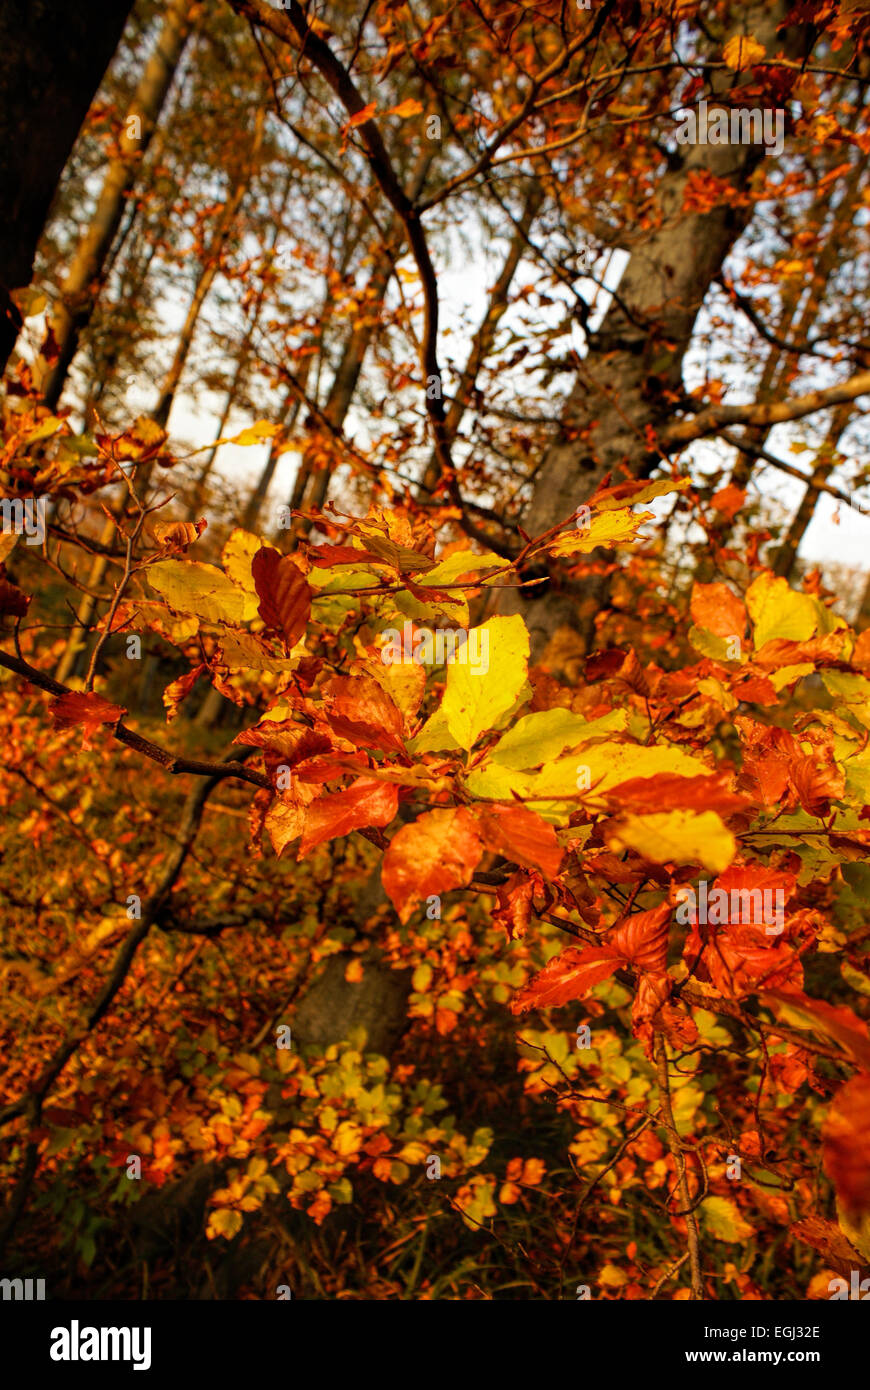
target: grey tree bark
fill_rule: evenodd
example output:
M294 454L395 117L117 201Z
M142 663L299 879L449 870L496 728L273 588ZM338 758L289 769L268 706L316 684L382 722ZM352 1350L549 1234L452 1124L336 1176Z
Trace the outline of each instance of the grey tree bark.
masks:
M647 432L663 425L674 411L668 393L681 391L683 362L698 314L710 286L751 215L751 209L722 204L707 212L683 212L684 197L691 172L706 170L743 191L764 154L763 146L697 144L682 146L673 166L662 175L657 194L658 225L633 249L617 293L598 331L589 337L589 347L563 411L558 435L544 457L522 525L532 537L569 517L611 471L618 481L626 468L633 476L645 476L659 460L647 443ZM603 585L589 583L581 593L549 584L545 591L510 589L500 591L501 612L522 612L530 629L533 659L540 659L550 638L563 626L590 634L595 608L603 596ZM801 32L776 33L788 9L783 0L740 7L740 28L762 43L771 55L783 46L790 52L800 51ZM710 78L714 94L720 96L745 79L718 69Z

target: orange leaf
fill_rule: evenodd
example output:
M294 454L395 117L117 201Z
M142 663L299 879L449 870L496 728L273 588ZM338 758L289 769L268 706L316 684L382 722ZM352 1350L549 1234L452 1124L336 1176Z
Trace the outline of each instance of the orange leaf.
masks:
M407 922L417 902L469 883L483 852L474 817L466 807L427 811L412 823L402 827L393 838L384 857L382 869L383 885L403 923Z
M743 637L747 619L746 607L725 583L702 584L697 582L693 588L690 605L692 619L697 626L722 638Z
M511 1004L512 1012L519 1013L534 1008L557 1007L582 997L592 988L612 975L620 963L620 958L616 951L606 946L582 948L570 947L563 951L529 981L517 994Z
M390 696L374 678L361 674L348 677L337 677L330 681L324 689L324 699L328 709L327 719L334 732L359 747L380 749L390 752L405 753L402 736L404 727L402 714Z
M536 813L518 803L474 808L477 816L484 843L513 862L541 872L546 879L554 879L558 874L564 855L552 826Z
M348 128L354 128L365 123L372 118L377 109L376 102L371 102L354 115L350 119L347 123Z
M126 708L115 705L97 694L89 693L68 692L52 701L49 708L57 727L62 729L81 725L84 732L83 748L91 747L90 739L100 726L106 724L116 725L126 712Z
M667 948L669 932L668 925L672 909L666 901L655 908L626 917L609 931L606 938L607 946L635 968L652 973L663 973L666 969Z
M320 797L307 808L298 856L299 861L317 844L349 833L354 830L372 826L385 827L394 819L398 808L398 788L395 784L371 778L362 777L342 791Z

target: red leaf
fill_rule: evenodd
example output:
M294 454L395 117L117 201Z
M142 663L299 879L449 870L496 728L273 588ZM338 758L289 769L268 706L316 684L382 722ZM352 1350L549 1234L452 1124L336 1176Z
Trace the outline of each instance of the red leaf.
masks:
M4 578L0 578L0 614L9 614L16 617L25 617L31 599L17 586Z
M372 778L360 778L345 790L320 797L306 809L304 824L298 855L299 861L317 844L368 826L385 827L394 819L398 808L398 786Z
M253 557L251 570L259 600L259 613L267 627L280 634L287 650L291 649L304 634L311 611L312 590L291 556L284 555L270 547L262 547Z
M571 947L563 951L527 983L517 994L510 1005L515 1014L532 1008L557 1007L582 997L597 984L610 977L620 964L620 957L616 952L606 946L581 948Z
M541 872L546 879L552 880L558 875L564 855L552 826L536 813L519 804L474 807L484 843L513 862Z
M84 734L83 747L87 749L91 746L90 739L101 725L108 724L116 725L125 713L126 709L113 704L99 695L92 693L69 692L52 701L49 707L57 728L83 727Z
M725 774L689 777L671 773L662 773L654 777L634 778L610 788L606 793L609 804L617 804L620 810L640 813L678 809L713 810L724 816L749 805L748 800L729 790L728 785L730 778Z

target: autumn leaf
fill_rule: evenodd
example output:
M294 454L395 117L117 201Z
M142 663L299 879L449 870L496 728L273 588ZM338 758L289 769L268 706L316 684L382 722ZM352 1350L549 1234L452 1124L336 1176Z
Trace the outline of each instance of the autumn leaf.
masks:
M870 1259L870 1075L863 1073L852 1078L836 1094L829 1110L823 1129L823 1160L826 1173L834 1184L840 1223L847 1237L866 1259Z
M190 560L166 559L150 565L145 572L148 583L158 592L170 609L177 613L193 615L209 623L227 623L240 625L256 616L256 604L249 598L216 566Z
M610 849L632 849L644 857L657 863L700 864L715 873L725 869L735 855L737 847L734 837L715 811L696 812L689 810L676 809L658 813L623 816L615 820L606 837Z
M0 578L0 614L8 614L14 617L22 617L26 615L28 607L31 601L31 597L23 592L19 587L4 578Z
M426 811L413 822L402 827L393 838L384 857L382 868L383 885L403 924L408 921L416 904L470 882L483 851L474 816L466 807Z
M612 547L631 547L641 540L640 527L653 518L653 514L648 512L636 514L628 510L614 510L593 516L587 525L561 532L549 542L547 547L550 553L558 557L587 554L599 546Z
M702 1201L699 1209L702 1225L707 1234L718 1240L731 1243L744 1243L755 1234L755 1229L742 1215L735 1201L729 1197L709 1196Z
M404 754L403 732L404 721L401 713L389 694L373 677L363 674L335 678L323 688L328 723L337 735L360 747Z
M610 930L605 937L607 947L635 969L656 974L666 971L669 924L672 910L666 901L655 908L627 915Z
M815 632L818 620L818 612L815 600L809 595L792 590L785 579L765 571L755 580L746 593L746 606L754 626L754 640L756 649L762 648L766 642L774 638L802 642L807 641Z
M497 851L513 862L541 872L546 879L554 879L558 874L564 855L552 826L533 811L519 804L474 807L481 836L486 846Z
M447 668L446 688L440 709L450 733L460 747L470 750L482 733L492 728L516 703L526 683L529 649L529 633L521 616L493 617L476 631L479 635L479 646L470 648L489 655L478 667L469 662L453 661Z
M207 524L205 518L196 523L179 521L158 523L153 526L152 533L157 545L164 549L169 548L180 550L185 550L196 541L206 528Z
M746 610L743 603L725 583L702 584L694 583L690 606L693 621L697 626L723 638L743 637L747 619Z
M723 59L727 66L734 71L743 71L764 60L766 56L765 46L752 37L740 35L734 35L723 47Z
M51 701L49 708L57 728L81 727L84 733L83 748L88 749L92 746L91 739L100 726L108 724L115 726L127 711L94 693L69 692Z
M377 110L377 105L374 101L366 105L351 117L347 123L347 128L354 128L365 123L373 117Z
M277 632L283 641L285 650L289 652L304 635L311 612L312 590L291 556L284 555L270 547L264 546L256 552L251 563L251 571L259 601L259 613L267 627Z
M320 797L309 805L305 813L298 859L302 860L315 845L362 828L388 826L395 817L398 809L398 787L388 782L362 777L343 790Z
M383 114L397 116L403 119L409 118L421 114L424 110L423 104L419 100L412 98L408 98L399 104L386 110Z
M496 905L492 915L493 925L505 929L509 941L524 936L530 923L534 889L534 884L529 875L518 870L504 883L496 889Z
M634 778L610 787L605 796L610 806L625 812L660 812L674 810L698 811L705 810L715 811L720 815L728 815L749 805L748 799L730 790L728 773L691 777L662 772L656 776Z
M581 948L571 947L563 951L552 960L519 991L511 1002L511 1008L514 1013L521 1013L533 1008L557 1007L583 997L592 988L611 976L621 963L620 954L608 946L590 947Z

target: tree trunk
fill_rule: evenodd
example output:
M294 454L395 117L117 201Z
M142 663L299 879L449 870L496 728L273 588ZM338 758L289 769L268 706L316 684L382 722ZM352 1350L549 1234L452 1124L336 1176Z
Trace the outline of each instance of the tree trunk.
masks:
M837 465L836 447L855 408L853 403L844 403L835 408L825 440L817 456L816 465L798 509L791 522L787 533L776 555L773 567L774 573L789 578L794 568L800 545L812 519L821 490L818 485L827 481L830 474Z
M534 537L569 517L600 483L605 474L645 476L659 459L648 444L648 433L662 426L673 413L672 396L682 392L682 366L697 316L711 284L750 216L751 206L720 205L705 213L683 211L690 173L707 170L742 191L764 154L762 146L696 144L683 147L679 164L662 175L657 195L658 225L633 251L614 299L598 331L589 336L589 349L563 411L559 436L546 452L521 524ZM559 592L552 583L542 596L526 598L527 590L505 589L500 594L502 612L522 612L530 629L533 659L540 658L549 639L563 626L590 634L595 610L603 600L603 585L587 583L579 593L565 584ZM762 43L771 55L784 46L776 27L787 11L784 0L742 8L741 27ZM745 79L717 70L710 82L716 96ZM586 613L578 613L578 598L587 599Z
M90 320L100 290L107 258L117 233L132 186L169 89L189 33L187 14L190 0L171 0L159 37L126 116L118 142L118 155L110 161L92 220L76 249L58 300L48 322L60 355L51 363L41 355L35 366L35 380L46 404L53 409L59 399L82 332Z
M6 0L0 10L0 188L4 214L0 222L0 371L7 363L22 324L9 292L30 285L34 256L54 192L81 125L122 34L130 6L125 0L80 0L77 4L59 5L43 0Z

